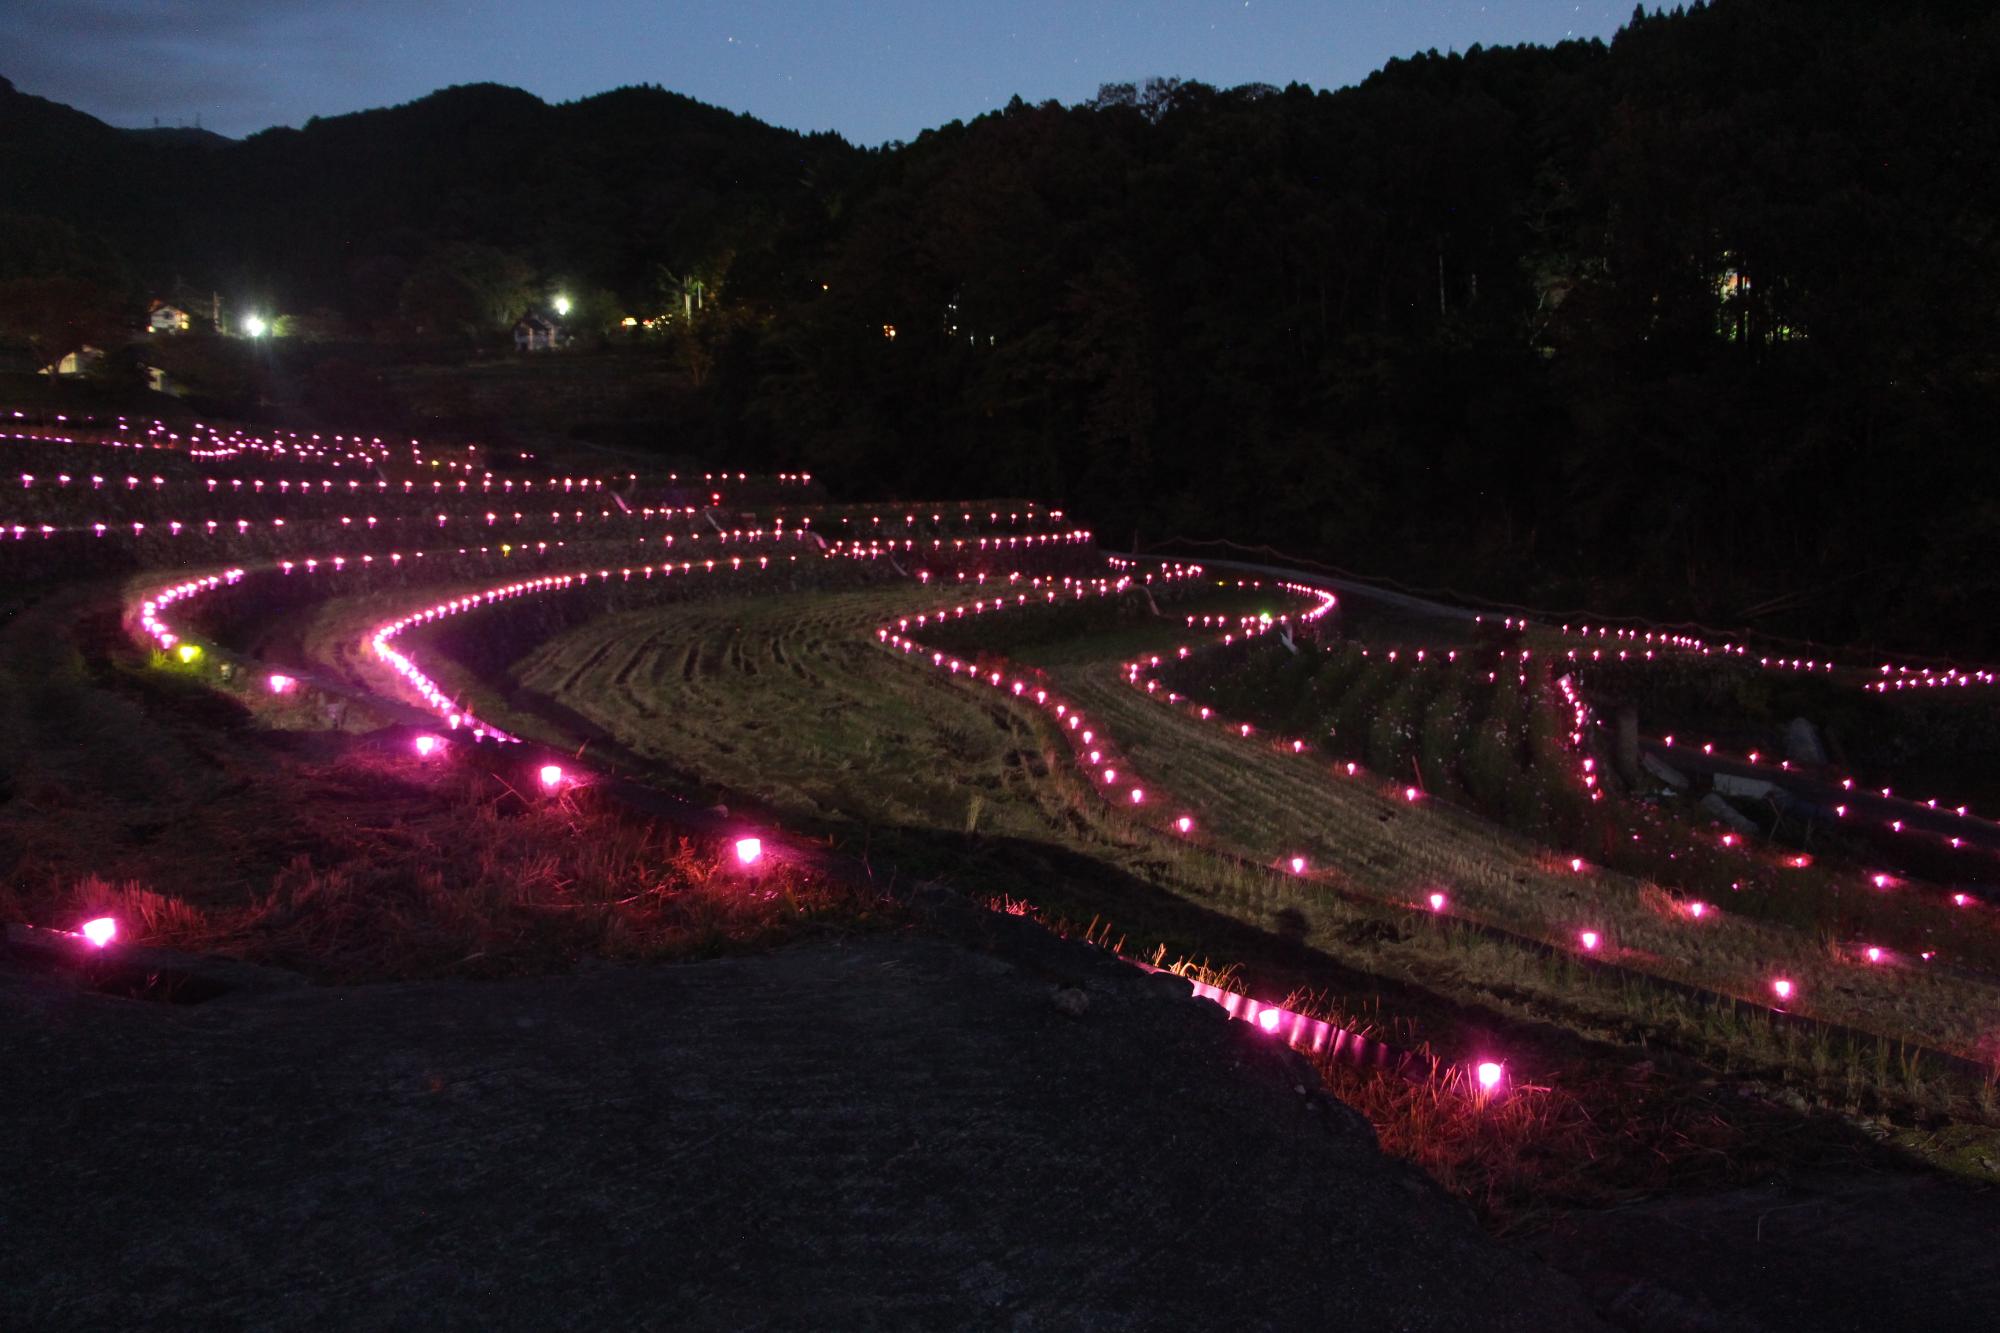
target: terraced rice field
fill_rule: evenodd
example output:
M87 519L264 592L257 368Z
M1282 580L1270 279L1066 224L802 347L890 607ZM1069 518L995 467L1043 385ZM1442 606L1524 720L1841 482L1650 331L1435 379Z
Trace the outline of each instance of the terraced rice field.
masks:
M890 881L924 877L1117 943L1144 957L1243 965L1242 985L1270 1002L1291 993L1315 1011L1465 1060L1504 1040L1521 1078L1581 1060L1563 1041L1606 1041L1799 1081L1850 1104L1888 1096L1977 1116L1995 1057L1993 980L1957 967L1863 966L1838 942L1720 904L1704 916L1659 887L1593 867L1431 796L1258 732L1246 735L1138 688L1132 662L1213 638L1187 629L1185 615L1302 608L1266 587L1218 586L1100 555L1059 512L1005 500L955 506L822 506L782 477L723 502L726 478L691 505L674 478L500 477L454 461L349 444L369 483L295 443L250 462L162 448L109 493L83 483L69 453L131 446L39 440L26 493L40 519L114 517L19 527L7 558L127 580L128 628L151 651L150 668L225 694L273 727L356 730L392 720L431 726L435 743L504 771L512 737L550 745L566 759L507 777L516 798L555 800L597 771L635 777L730 812L724 818L819 840ZM1945 1052L1961 1062L1941 1070L1911 1047ZM1963 917L1967 932L1996 928L1984 910ZM311 527L278 522L295 502Z

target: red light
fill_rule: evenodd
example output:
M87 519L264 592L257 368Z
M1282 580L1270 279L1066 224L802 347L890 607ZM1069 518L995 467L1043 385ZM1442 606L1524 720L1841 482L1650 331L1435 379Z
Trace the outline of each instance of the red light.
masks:
M1407 802L1415 802L1419 799L1421 794L1417 788L1412 786L1404 789L1404 797Z
M1435 892L1429 895L1428 902L1431 909L1435 912L1441 912L1445 909L1447 902L1446 894L1439 892Z
M737 840L733 846L738 863L745 866L753 865L761 859L762 854L761 839L754 837L746 837Z
M539 771L539 779L543 787L552 790L561 786L564 780L564 771L559 765L549 764L541 767Z
M1600 937L1597 932L1585 930L1579 934L1579 942L1586 951L1593 951L1597 949L1600 943Z
M1794 989L1793 983L1789 980L1783 978L1772 981L1772 989L1777 998L1782 1001L1788 1001L1793 997Z
M1191 832L1193 825L1192 819L1187 816L1180 816L1174 824L1179 834L1186 835Z
M80 928L80 933L93 946L100 949L107 947L117 935L117 922L111 917L101 917L85 922Z
M1482 1092L1491 1092L1499 1086L1504 1076L1503 1066L1499 1062L1485 1061L1476 1065L1476 1079Z
M1307 866L1306 858L1295 856L1289 859L1289 866L1293 874L1303 874Z

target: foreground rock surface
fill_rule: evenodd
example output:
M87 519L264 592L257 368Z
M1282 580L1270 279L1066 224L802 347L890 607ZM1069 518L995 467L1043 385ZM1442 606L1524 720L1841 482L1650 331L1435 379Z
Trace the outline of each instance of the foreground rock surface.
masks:
M0 1108L9 1140L8 1188L0 1196L0 1327L340 1326L786 1328L1593 1328L1568 1280L1485 1239L1462 1208L1380 1152L1359 1118L1319 1094L1290 1056L1155 980L1091 978L1088 1012L1069 1017L1050 1004L1051 980L987 954L923 936L840 941L741 959L521 981L308 989L170 1007L85 993L0 968Z

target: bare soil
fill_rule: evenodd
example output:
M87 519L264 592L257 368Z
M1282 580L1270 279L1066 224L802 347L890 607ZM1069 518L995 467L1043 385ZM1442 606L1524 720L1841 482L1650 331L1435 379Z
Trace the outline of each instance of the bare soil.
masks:
M1068 944L1013 960L920 935L858 939L708 963L610 968L532 980L310 987L175 1006L111 998L0 968L0 1112L12 1151L0 1216L0 1324L10 1328L144 1327L1205 1328L1595 1328L1570 1281L1482 1236L1467 1208L1380 1152L1364 1120L1325 1096L1302 1062L1206 1004ZM1051 1002L1058 988L1082 993L1080 1018Z

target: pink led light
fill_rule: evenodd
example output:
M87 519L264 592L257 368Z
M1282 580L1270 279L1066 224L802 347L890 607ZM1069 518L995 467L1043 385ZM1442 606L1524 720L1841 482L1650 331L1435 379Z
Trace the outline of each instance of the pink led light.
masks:
M1295 856L1289 859L1289 866L1292 873L1297 874L1303 874L1308 866L1305 857Z
M1130 794L1130 802L1135 805L1143 803L1144 799L1144 790L1136 787L1131 789Z
M1404 788L1404 799L1408 802L1415 802L1419 799L1421 794L1417 788L1413 786Z
M1795 988L1793 982L1787 979L1780 978L1773 981L1770 986L1776 997L1781 1001L1789 1001L1793 996Z
M1569 868L1574 872L1579 873L1583 871L1585 864L1582 858L1578 857L1572 857L1569 862Z
M1705 915L1708 909L1706 903L1699 901L1694 901L1688 904L1688 913L1692 918L1699 919Z
M1581 931L1578 938L1582 948L1589 952L1597 949L1601 941L1597 931Z
M1175 828L1181 835L1187 835L1192 831L1193 821L1189 816L1182 815L1175 822Z
M763 855L761 840L756 837L745 837L737 840L734 845L734 853L740 865L748 866L757 863Z
M86 922L80 927L80 933L91 945L99 949L107 947L117 935L117 923L112 917L99 917Z
M1952 895L1952 901L1956 906L1963 907L1967 906L1972 902L1971 896L1963 892L1957 892Z
M283 674L273 673L268 678L268 687L272 693L281 694L288 692L296 683L293 678Z
M1865 951L1865 956L1870 963L1881 963L1885 957L1884 952L1879 946L1869 946Z
M1504 1076L1504 1068L1499 1062L1485 1061L1477 1064L1475 1072L1478 1085L1482 1092L1491 1092L1499 1086Z
M539 779L543 787L552 790L561 786L564 780L564 771L559 765L549 764L541 767L539 771Z
M441 742L436 736L425 734L416 737L413 743L416 753L423 758L428 758L439 749Z
M1432 912L1442 912L1447 904L1447 896L1441 892L1432 892L1427 899Z
M1257 1017L1258 1026L1266 1033L1274 1033L1278 1031L1282 1020L1282 1011L1272 1008L1267 1008L1260 1011Z

